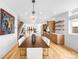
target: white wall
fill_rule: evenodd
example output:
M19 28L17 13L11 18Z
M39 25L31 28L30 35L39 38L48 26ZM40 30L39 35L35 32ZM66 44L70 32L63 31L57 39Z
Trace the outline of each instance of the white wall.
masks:
M4 4L0 1L0 8L2 8L11 14L15 17L15 25L14 30L15 28L15 33L6 35L0 35L0 59L8 52L9 52L9 51L17 42L17 25L16 27L17 23L17 15Z
M78 51L78 36L77 35L69 34L71 35L67 34L69 35L65 36L65 45L77 51Z
M54 17L56 17L56 20L65 20L65 27L63 28L65 28L64 32L55 32L59 34L64 34L65 36L65 45L77 51L78 51L78 36L76 35L70 35L68 30L69 26L68 19L69 21L69 15L68 17L69 13L67 12L65 12L60 14Z

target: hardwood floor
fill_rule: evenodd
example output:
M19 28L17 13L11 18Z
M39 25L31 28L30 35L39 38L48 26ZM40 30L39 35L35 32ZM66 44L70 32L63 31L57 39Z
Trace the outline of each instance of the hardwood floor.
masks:
M49 55L45 57L45 56L43 56L44 58L42 59L78 59L78 53L75 51L69 48L59 45L53 44L55 43L50 43L49 54Z
M65 47L62 45L57 45L53 43L50 43L50 48L43 48L43 56L42 54L43 58L44 59L78 59L78 53L75 51L69 48ZM27 52L25 50L27 49L23 48L18 48L18 43L16 46L11 49L12 50L8 52L10 53L8 53L1 59L27 59L27 56L25 52Z

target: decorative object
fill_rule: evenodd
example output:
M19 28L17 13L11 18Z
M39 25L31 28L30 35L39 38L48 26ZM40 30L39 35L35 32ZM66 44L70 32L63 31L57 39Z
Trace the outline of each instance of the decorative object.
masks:
M36 35L34 34L32 34L32 44L34 45L36 41Z
M0 35L4 35L14 33L14 16L13 16L4 10L2 9L0 9Z

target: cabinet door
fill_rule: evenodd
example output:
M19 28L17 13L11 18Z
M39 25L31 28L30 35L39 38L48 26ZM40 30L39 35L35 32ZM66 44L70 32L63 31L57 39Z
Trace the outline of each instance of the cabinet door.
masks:
M50 38L53 43L57 44L57 35L55 34L50 34Z
M64 35L57 35L57 44L62 45L64 45Z

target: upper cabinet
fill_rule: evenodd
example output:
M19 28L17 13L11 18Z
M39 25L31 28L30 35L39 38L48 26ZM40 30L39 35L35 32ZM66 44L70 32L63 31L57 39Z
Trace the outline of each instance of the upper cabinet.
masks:
M13 15L12 15L6 11L2 9L0 9L0 35L4 35L14 33L14 23L15 19Z
M60 31L63 32L64 30L64 20L59 20L55 22L55 29L56 31Z
M69 34L72 34L77 35L78 33L78 9L77 8L69 12Z

